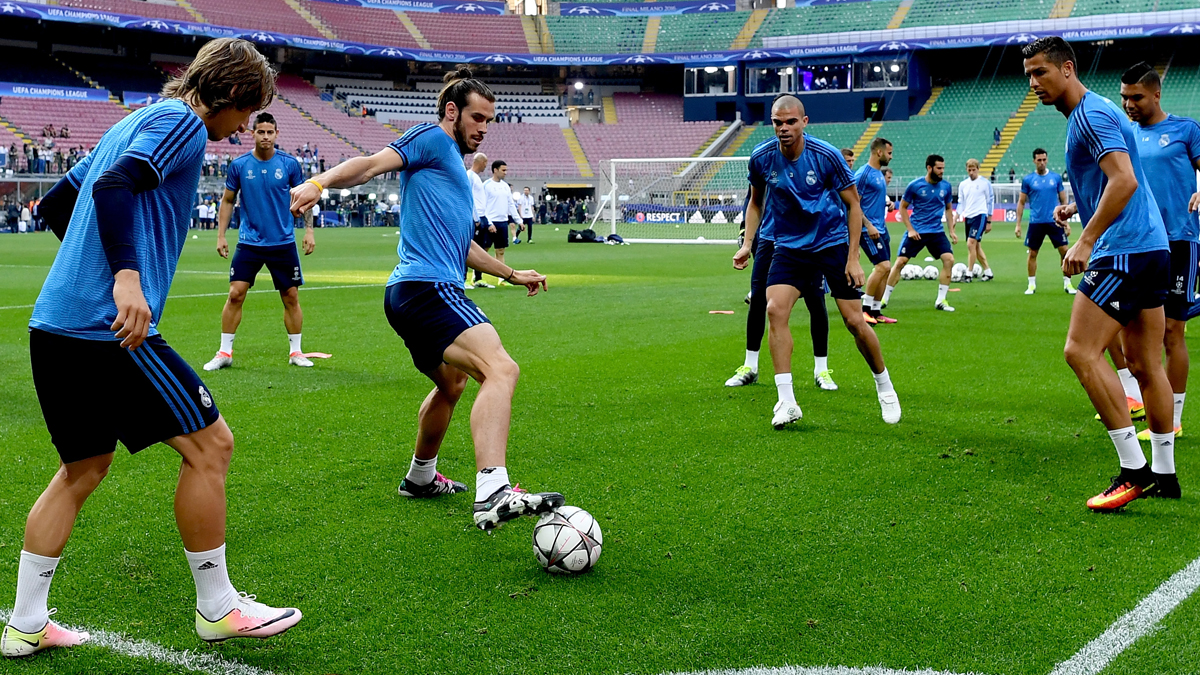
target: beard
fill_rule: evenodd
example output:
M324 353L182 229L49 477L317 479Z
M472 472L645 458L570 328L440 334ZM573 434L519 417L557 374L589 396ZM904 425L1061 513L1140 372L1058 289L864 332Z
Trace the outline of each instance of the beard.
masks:
M455 123L454 128L454 138L462 154L465 155L473 152L477 149L477 145L473 147L469 144L470 140L464 126L461 116Z

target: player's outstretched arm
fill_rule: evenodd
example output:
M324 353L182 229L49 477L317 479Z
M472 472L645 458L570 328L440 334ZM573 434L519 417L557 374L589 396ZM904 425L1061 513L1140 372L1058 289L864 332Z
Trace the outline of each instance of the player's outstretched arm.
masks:
M750 197L744 217L745 232L742 246L735 254L733 261L735 269L745 269L751 256L756 238L757 231L760 225L763 205L763 193L758 187L752 185Z
M226 238L226 234L231 218L233 209L236 203L237 193L227 188L224 192L218 214L217 252L223 258L228 258L229 254L229 250Z
M396 151L388 147L370 156L352 158L307 181L291 190L292 199L290 209L294 215L299 216L308 211L320 201L322 189L347 188L360 185L383 173L402 170L406 164L403 157Z
M906 230L908 237L914 240L920 240L920 234L912 227L909 211L910 205L906 200L902 199L898 208L901 220Z
M859 246L861 235L861 228L849 227L849 253L846 266L846 276L849 283L856 288L861 288L865 282L865 277L859 257ZM855 186L852 184L845 189L840 191L840 197L847 207L847 223L864 222L859 195Z
M304 219L306 231L302 241L302 245L305 255L310 255L315 248L315 240L313 220L313 213L311 209L304 213Z
M1019 194L1016 214L1015 237L1019 239L1021 236L1021 223L1026 201L1026 194L1023 192Z
M527 296L537 295L540 286L541 290L548 290L545 276L533 270L515 270L487 253L488 252L472 240L466 262L468 267L495 276L515 285L525 285L528 290Z

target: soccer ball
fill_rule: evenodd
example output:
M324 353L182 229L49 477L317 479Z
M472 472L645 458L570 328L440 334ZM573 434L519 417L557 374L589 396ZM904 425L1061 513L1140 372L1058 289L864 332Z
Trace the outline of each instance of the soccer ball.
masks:
M976 263L972 269L973 275L977 278L981 277L983 273L983 269L980 264Z
M923 268L918 265L906 265L901 272L901 277L906 280L912 280L918 278L923 272Z
M962 281L966 275L967 266L962 263L956 263L952 268L951 277L951 281L957 283Z
M541 516L533 530L533 549L538 562L550 573L575 574L586 572L597 563L602 547L602 533L597 521L587 512L575 506L562 506L557 511Z
M928 280L933 280L938 278L940 273L939 269L933 265L929 265L924 268L923 273L923 277Z

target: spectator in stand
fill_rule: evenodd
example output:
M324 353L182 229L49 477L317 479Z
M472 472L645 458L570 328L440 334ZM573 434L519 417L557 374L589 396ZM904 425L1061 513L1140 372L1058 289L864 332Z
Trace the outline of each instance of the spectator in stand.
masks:
M64 170L64 159L61 150L55 150L54 155L55 173L62 174Z
M68 126L64 123L60 130L59 135L61 138L68 139L70 138L70 131Z
M224 162L226 169L225 173L227 176L228 167L231 165L232 159L231 155L227 152L224 156Z
M1009 183L1011 183L1015 182L1015 173L1016 173L1014 168L1010 167L1009 174L1008 172L1008 177Z
M539 224L547 224L547 212L548 206L544 195L538 198L538 217L537 219Z
M20 231L24 232L28 230L32 217L31 211L28 205L22 205L20 213Z
M324 173L326 169L325 168L325 161L323 157L318 159L319 165L319 171L320 173Z
M1001 142L1001 133L1000 128L996 127L993 132L994 146L999 146Z

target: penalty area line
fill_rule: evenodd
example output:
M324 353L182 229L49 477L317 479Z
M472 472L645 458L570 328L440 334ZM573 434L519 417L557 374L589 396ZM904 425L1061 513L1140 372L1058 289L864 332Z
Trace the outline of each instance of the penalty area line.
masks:
M225 658L215 653L201 653L188 650L178 650L162 646L152 642L127 638L117 633L101 630L92 630L88 628L59 624L74 631L86 631L91 634L89 641L76 649L89 647L106 649L126 657L141 659L211 675L277 675L273 672ZM0 621L7 622L11 612L7 610L0 610Z
M867 667L827 666L781 666L779 667L754 667L742 669L723 669L689 672L673 672L665 675L979 675L975 673L958 674L947 671L925 669L917 670L893 669L880 666Z

